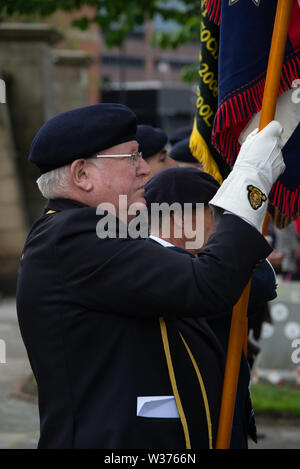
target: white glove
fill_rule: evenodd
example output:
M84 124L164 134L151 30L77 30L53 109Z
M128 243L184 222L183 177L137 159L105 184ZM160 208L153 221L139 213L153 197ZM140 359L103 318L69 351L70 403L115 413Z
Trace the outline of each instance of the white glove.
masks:
M268 196L274 183L280 175L285 170L285 166L281 151L283 144L281 137L283 129L279 122L273 121L258 133L258 128L249 135L241 147L237 160L232 171L220 187L210 203L214 207L219 207L241 217L246 219L251 223L261 232L268 205Z

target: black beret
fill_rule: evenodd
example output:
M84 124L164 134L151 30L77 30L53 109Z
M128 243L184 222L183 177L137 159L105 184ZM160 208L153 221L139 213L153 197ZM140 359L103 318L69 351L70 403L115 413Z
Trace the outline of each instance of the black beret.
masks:
M169 136L169 140L171 144L171 145L175 145L178 142L190 136L192 132L193 128L193 127L189 125L190 126L185 126L178 129L172 132Z
M164 148L168 140L167 134L162 130L158 128L155 128L149 125L138 125L136 137L139 144L139 151L141 151L143 155L143 158L147 158L157 153Z
M170 157L175 160L179 162L194 163L199 163L198 161L193 155L189 147L189 145L190 137L188 137L184 139L175 144L172 148L169 154Z
M136 115L126 106L115 103L101 103L71 110L60 114L47 121L41 128L36 135L32 143L29 157L29 161L37 165L43 174L51 170L71 163L78 158L88 158L101 151L124 142L136 139Z
M194 205L198 203L208 204L215 194L220 186L218 182L210 175L194 167L177 167L165 169L155 174L144 186L145 191L144 196L149 209L151 203L161 203L165 202L169 204L176 202L181 204L190 203Z

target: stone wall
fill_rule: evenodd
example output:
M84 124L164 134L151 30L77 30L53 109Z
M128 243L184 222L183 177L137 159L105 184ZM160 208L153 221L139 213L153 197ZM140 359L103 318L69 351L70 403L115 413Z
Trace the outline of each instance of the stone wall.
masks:
M16 274L21 254L28 228L28 222L23 203L22 193L20 189L18 174L16 167L16 155L12 136L9 109L7 104L0 104L0 294L15 292Z
M39 170L27 162L32 140L39 129L48 119L61 112L88 104L88 78L87 69L91 62L87 53L80 51L53 50L51 46L62 38L53 26L45 24L0 23L0 77L6 80L6 104L0 103L0 294L14 291L19 260L25 238L32 223L41 214L45 201L38 190L35 180L39 177Z
M30 147L33 137L44 122L54 115L53 98L53 70L51 45L60 39L60 35L51 26L40 24L27 24L1 23L0 28L0 71L10 78L10 84L7 94L7 98L11 111L11 119L17 157L17 162L20 174L28 217L32 222L36 217L40 211L44 203L33 181L38 177L38 171L27 162Z
M56 114L72 109L84 106L88 104L88 68L92 62L90 55L83 51L77 50L67 50L55 49L53 50L54 76L53 86L54 98L54 110Z

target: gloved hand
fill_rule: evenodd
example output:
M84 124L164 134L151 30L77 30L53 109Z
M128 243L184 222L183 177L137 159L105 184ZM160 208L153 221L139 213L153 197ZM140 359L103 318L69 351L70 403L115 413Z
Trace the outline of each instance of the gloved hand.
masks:
M241 147L237 160L231 172L220 187L210 203L214 207L218 207L246 219L251 223L261 232L267 208L268 200L268 196L274 183L280 175L285 169L285 165L283 159L281 149L283 145L281 138L283 129L280 123L276 121L272 121L259 133L257 128L249 135Z

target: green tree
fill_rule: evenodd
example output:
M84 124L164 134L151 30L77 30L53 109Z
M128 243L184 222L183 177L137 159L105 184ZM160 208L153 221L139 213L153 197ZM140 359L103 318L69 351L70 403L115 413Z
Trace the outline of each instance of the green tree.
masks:
M200 2L205 0L125 0L0 0L0 16L2 20L12 16L20 16L24 18L41 17L47 17L58 11L68 12L81 10L85 5L95 8L95 15L91 19L83 15L74 21L73 25L82 29L87 29L91 23L95 23L101 28L107 47L121 46L126 37L133 31L134 27L142 25L148 20L153 20L156 15L160 15L163 20L176 22L177 28L172 32L158 32L154 33L151 44L163 48L175 48L190 41L199 39L200 25ZM188 67L185 71L186 78L190 79L193 74Z

